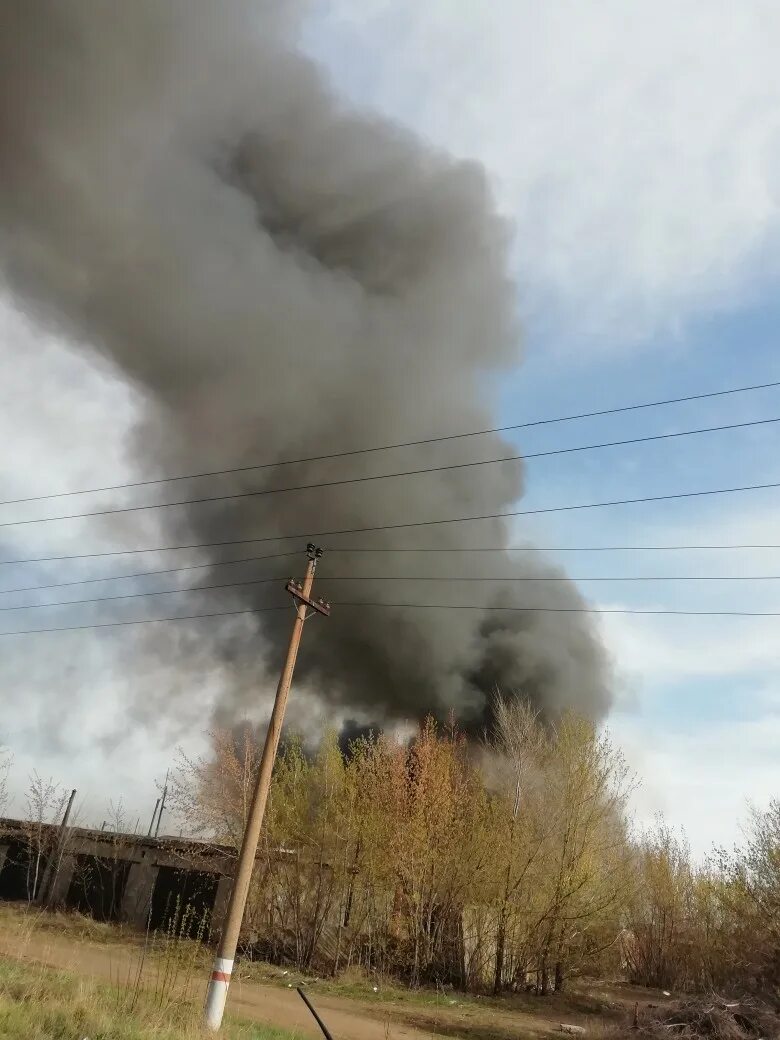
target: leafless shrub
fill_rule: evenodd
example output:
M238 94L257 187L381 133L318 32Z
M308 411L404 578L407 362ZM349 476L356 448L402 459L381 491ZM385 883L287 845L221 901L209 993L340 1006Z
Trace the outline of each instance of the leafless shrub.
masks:
M633 1034L640 1038L675 1037L684 1040L698 1040L706 1038L717 1040L775 1040L780 1037L780 1016L768 1005L754 998L730 1001L716 995L672 1002L661 1007L650 1008L640 1013ZM625 1029L621 1029L620 1034L625 1036Z

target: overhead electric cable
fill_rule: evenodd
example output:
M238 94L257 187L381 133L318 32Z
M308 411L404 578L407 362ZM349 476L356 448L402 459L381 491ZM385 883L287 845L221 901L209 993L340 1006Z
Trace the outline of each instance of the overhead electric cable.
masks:
M211 569L218 566L228 566L232 564L252 563L266 560L298 556L298 552L283 553L240 558L232 560L202 563L170 568L159 569L89 578L75 579L70 581L12 588L8 589L0 589L0 595L48 590L86 584L134 579L142 579L148 577L185 572L202 569Z
M328 553L453 553L476 552L484 553L523 552L563 552L686 551L777 550L780 544L741 543L737 544L686 544L579 546L549 546L543 545L456 547L426 546L418 547L329 547ZM0 566L10 566L104 558L125 555L146 554L243 545L270 539L261 537L212 542L113 550L103 552L0 560ZM257 560L298 556L297 550L271 555L193 565L85 580L117 580L124 577L132 578ZM39 588L50 588L83 583L79 581L3 591L28 591ZM280 540L288 536L279 536Z
M667 581L684 582L707 581L780 581L780 574L764 575L737 575L715 576L711 575L661 576L570 576L566 575L514 576L442 576L408 575L396 576L387 574L371 576L362 575L348 576L336 576L320 575L323 582L349 581L356 582L404 581L446 583L524 582L528 583L595 582L662 582ZM247 587L283 582L284 578L279 575L176 589L154 590L114 595L28 604L0 605L0 612L27 610L102 603L169 595L180 595Z
M579 452L645 443L777 423L780 417L766 419L607 442L603 442L533 453L520 454L492 459L457 463L399 471L275 488L259 488L226 494L203 496L166 502L140 504L45 517L0 522L0 528L23 526L136 512L207 504L309 490L321 490L325 488L352 485L398 478L459 470ZM0 505L14 504L6 502Z
M331 536L413 528L496 519L512 518L517 516L536 515L604 508L622 505L639 504L695 498L778 488L780 481L742 486L673 493L669 494L610 500L551 507L542 507L491 514L480 514L471 516L446 518L433 520L402 522L390 524L312 532L298 532L291 534L262 536L251 539L255 543ZM0 524L0 528L34 521L21 521L14 523Z
M80 579L70 581L0 589L0 595L7 595L77 586L78 585L137 579L247 563L261 562L265 560L295 556L299 553L287 553L248 557L168 568ZM656 578L652 577L572 577L573 581L632 580L704 580L700 577L673 576ZM710 580L758 580L775 576L758 575L754 576L731 576L717 577L705 576ZM452 550L437 548L431 550L423 549L378 549L377 552L448 552ZM423 580L516 580L510 577L482 578L467 578L437 577ZM498 552L524 551L510 548L500 550L489 549L457 550L451 551ZM341 551L371 553L375 550L330 550L329 554ZM780 549L780 545L772 546L752 546L739 548L771 548ZM690 546L669 546L668 548L714 548ZM358 580L354 577L333 578L329 580ZM600 547L598 551L625 547ZM384 574L388 580L401 580ZM722 548L738 548L734 546L723 546Z
M428 609L489 611L567 614L714 617L780 617L780 611L707 611L619 608L563 608L528 606L499 606L409 603L336 602L331 603L332 607L343 608ZM5 631L0 631L0 637L20 636L92 630L172 622L211 619L222 617L248 616L265 612L289 610L289 604L277 606L268 606L230 611L225 611L158 618L149 618L81 625Z
M278 576L224 583L190 587L181 589L158 590L70 600L60 600L48 603L40 603L20 605L6 605L0 606L0 612L20 610L31 610L55 607L101 603L168 595L190 594L199 592L210 591L280 582L284 580Z
M780 386L780 381L771 382L633 404L604 409L528 421L521 423L430 437L407 441L347 450L321 455L247 465L200 472L167 476L139 481L32 496L0 502L0 505L15 504L156 485L163 483L200 479L306 463L324 461L358 455L437 443L453 440L503 433L539 426L605 416L774 388Z

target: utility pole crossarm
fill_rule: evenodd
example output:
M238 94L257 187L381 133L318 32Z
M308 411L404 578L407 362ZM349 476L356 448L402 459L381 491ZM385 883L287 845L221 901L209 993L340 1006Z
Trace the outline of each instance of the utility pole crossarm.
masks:
M330 603L321 598L314 600L309 597L304 591L303 584L295 579L290 579L285 586L286 591L290 592L296 601L306 604L307 606L325 616L329 616L331 611Z

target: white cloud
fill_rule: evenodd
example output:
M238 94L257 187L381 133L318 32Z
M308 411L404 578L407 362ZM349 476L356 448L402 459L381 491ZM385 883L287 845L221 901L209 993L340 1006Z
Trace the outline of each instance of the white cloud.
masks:
M558 313L572 328L624 338L656 331L672 332L696 312L736 304L759 283L778 275L780 255L780 6L770 0L660 0L627 4L620 0L539 4L531 0L451 3L445 0L337 0L327 18L334 77L348 89L356 61L371 66L359 81L359 101L382 108L455 153L480 159L493 174L503 208L516 219L518 263L527 306ZM344 63L340 46L348 47L352 60ZM322 54L325 45L314 40L311 49Z
M635 686L637 681L683 680L693 678L734 677L747 674L760 675L766 670L780 667L780 647L777 640L778 618L752 618L741 620L725 618L688 618L611 615L603 619L604 639L619 666L619 671Z
M63 340L28 318L0 295L0 366L4 375L0 387L0 438L5 445L13 444L13 464L3 474L5 492L24 494L113 482L118 470L123 474L129 468L126 459L126 434L136 414L134 395L126 384L66 346Z
M745 722L717 722L698 726L695 733L679 733L668 727L649 728L646 723L634 716L617 716L609 729L632 765L641 775L642 783L632 800L637 823L641 826L650 825L656 812L662 812L669 823L685 831L695 855L702 858L715 846L730 847L741 840L740 827L746 820L749 803L763 808L780 793L780 773L777 762L777 748L780 744L780 713Z
M780 655L777 618L656 618L626 615L608 615L601 618L603 636L619 674L630 694L608 722L611 732L642 781L633 802L638 822L647 825L659 811L674 825L685 829L696 855L703 858L714 844L729 846L740 840L740 823L746 819L748 801L761 806L780 794L780 767L777 752L780 736L780 688L777 677ZM637 543L724 545L739 542L769 545L779 543L776 515L769 509L744 506L693 526L677 523L653 527L650 538L637 537ZM729 552L680 552L653 562L653 569L681 573L780 574L779 551L765 549ZM744 609L776 609L780 582L744 583L705 584L697 594L702 609L724 609L723 596L736 595ZM643 593L647 605L669 606L669 594ZM669 694L673 688L681 699L697 698L677 712ZM730 683L732 703L728 708L728 690L723 681ZM603 601L602 606L634 605Z
M208 720L210 690L188 693L202 708L202 718L185 717L179 733L161 721L152 730L133 723L138 688L176 690L176 667L138 657L145 669L132 668L138 631L127 629L94 636L47 636L31 641L15 637L0 641L0 686L15 706L0 725L0 745L8 744L14 755L12 812L23 812L26 779L33 768L67 786L77 786L84 819L99 822L109 800L121 798L130 809L149 813L155 797L153 783L171 761L175 742L185 733L196 743ZM137 416L137 399L127 386L68 347L60 339L26 317L6 300L0 299L0 441L5 447L1 482L3 499L133 480L136 462L128 453L128 437ZM31 555L44 555L118 548L123 545L160 544L158 520L145 518L143 526L61 524L12 527L0 529L0 561ZM91 565L73 561L36 568L0 566L0 590L30 583L74 579L94 572ZM15 520L26 515L75 511L105 502L102 496L89 497L3 507L0 520ZM43 621L24 612L3 612L0 631L57 624L62 615L46 611ZM122 559L95 564L95 574L138 570L155 563L148 557L134 564Z

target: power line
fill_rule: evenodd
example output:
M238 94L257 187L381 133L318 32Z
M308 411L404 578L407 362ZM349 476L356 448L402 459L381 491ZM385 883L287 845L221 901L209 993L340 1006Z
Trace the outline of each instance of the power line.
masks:
M0 632L0 638L8 636L80 631L99 629L152 624L179 621L199 620L223 617L245 615L289 609L289 604L279 606L261 607L253 609L244 609L233 611L224 611L201 614L183 615L172 617L129 620L113 622L104 622L90 625L60 626L43 629L35 629Z
M390 524L312 532L297 532L292 534L260 536L250 539L253 543L334 536L442 525L446 524L510 518L521 516L546 514L612 507L622 505L643 504L771 489L780 488L780 482L767 483L641 497L520 510L499 513ZM225 542L212 544L241 544Z
M430 576L410 575L396 576L384 574L373 576L335 576L321 575L321 581L419 581L442 582L488 582L492 581L525 582L634 582L659 581L741 581L780 580L780 574L744 575L707 575L601 576L576 575L506 576ZM198 591L197 586L192 591Z
M449 553L454 552L535 552L572 551L583 552L657 550L694 549L780 549L779 545L679 546L612 546L590 547L547 547L464 548L448 549L439 547L427 548L363 548L329 549L329 553L359 553L420 552ZM283 553L246 557L167 568L78 579L68 581L0 589L0 595L8 595L70 587L87 584L147 578L163 575L284 558L299 555L295 551ZM571 580L672 580L647 578L574 578ZM711 580L732 580L731 576ZM674 580L694 580L680 577ZM479 580L454 578L449 580ZM767 576L754 576L754 580ZM333 578L329 580L348 580Z
M178 589L151 591L69 600L60 600L48 603L41 603L22 605L10 605L0 606L0 612L19 610L30 610L73 605L79 605L145 598L155 596L185 594L274 583L284 581L278 576L241 581L215 584Z
M7 589L0 589L0 595L39 591L103 582L136 579L203 569L209 569L219 566L227 566L235 564L259 562L265 560L298 556L297 551L259 556L247 557L224 561L220 561L169 568L97 577Z
M463 610L566 614L670 616L715 617L780 617L780 611L704 611L624 608L564 608L529 606L508 606L451 604L346 602L332 602L332 606L339 608L361 608ZM0 632L0 637L71 632L140 625L252 615L266 612L286 610L290 605L279 605L237 610L121 621L71 626L59 626L50 628L17 630Z
M780 417L732 424L584 445L533 453L515 455L486 460L457 463L399 471L275 488L260 488L227 494L204 496L168 502L141 504L46 517L0 522L0 528L30 525L129 513L238 500L278 494L358 484L398 478L467 469L504 463L523 461L578 452L625 446L771 424L780 422ZM1 502L0 506L14 504L11 502Z
M628 405L582 413L539 419L517 424L431 437L364 448L354 449L314 456L176 475L119 484L33 496L1 502L0 505L18 504L43 500L156 485L163 483L207 478L312 462L325 461L352 456L493 434L510 432L533 427L604 416L761 390L780 387L780 380L729 389Z
M261 539L239 539L219 542L195 543L176 545L113 550L81 554L53 555L20 559L0 560L0 566L12 566L43 563L72 561L76 560L105 558L118 556L190 550L206 548L215 548L251 544ZM299 555L298 551L293 551L262 558L279 558ZM159 573L155 571L145 573Z
M517 552L559 552L688 551L772 550L780 549L780 543L774 544L743 543L739 544L719 544L616 545L598 546L548 546L438 547L329 547L329 555L336 553L461 553L469 552L492 553ZM5 560L0 560L0 566L9 566L103 558L118 556L234 546L250 544L264 539L250 539L114 550L104 552ZM172 568L83 580L98 581L140 577L266 559L290 557L299 555L296 550L267 556L245 558ZM31 591L35 589L62 587L72 584L81 584L82 580L76 581L2 591Z
M386 603L333 602L331 606L342 607L373 607L399 609L483 610L519 612L576 614L600 614L682 616L713 616L780 617L780 611L761 612L757 611L697 611L669 609L615 608L578 608L527 606L514 606L442 604Z
M708 575L676 576L568 576L564 575L516 576L429 576L411 575L395 576L389 575L323 576L322 581L366 581L370 582L389 581L406 581L444 583L507 582L530 583L593 582L655 582L672 581L681 582L704 581L780 581L780 574L765 575L736 575L718 576ZM266 577L176 589L156 590L114 595L29 604L0 606L0 612L40 609L111 602L169 595L181 595L270 584L284 581L283 577L277 575Z
M471 552L583 552L634 551L704 550L708 551L721 550L751 550L780 549L780 544L744 544L723 544L719 545L707 544L624 545L590 546L516 546L494 547L367 547L354 548L330 547L328 551L329 555L340 552L357 553L408 553L427 552L448 553Z
M492 514L488 514L423 521L409 522L325 531L276 536L252 539L256 542L347 535L380 531L407 529L417 527L439 526L446 524L510 518L528 515L535 515L584 510L634 504L643 504L744 492L758 490L775 489L780 487L780 482L762 484L651 496L577 504L554 507L545 507Z

